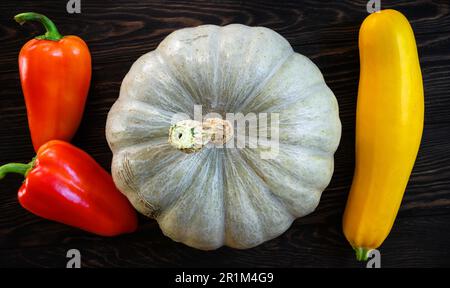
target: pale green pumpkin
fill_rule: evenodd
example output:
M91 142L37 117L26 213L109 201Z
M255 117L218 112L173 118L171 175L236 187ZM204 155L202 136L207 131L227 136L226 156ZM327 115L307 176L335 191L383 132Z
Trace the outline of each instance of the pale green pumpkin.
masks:
M318 68L307 58L295 52L284 38L270 29L233 24L223 27L207 25L175 31L164 39L157 49L142 56L133 65L123 81L119 98L109 112L106 130L107 140L113 152L112 173L117 187L127 196L138 211L157 220L164 234L175 240L196 248L210 250L225 245L241 249L249 248L276 237L285 232L296 218L309 214L315 209L333 173L333 156L340 140L341 130L337 102L332 92L327 86ZM192 117L195 104L203 106L203 112L230 113L279 113L279 151L275 159L262 159L260 152L269 149L263 145L256 148L222 148L202 143L206 138L190 138L178 143L168 142L169 130L181 128L172 126L171 120L176 113L184 113ZM199 140L199 144L185 153L178 149ZM191 122L187 128L197 127L198 122Z

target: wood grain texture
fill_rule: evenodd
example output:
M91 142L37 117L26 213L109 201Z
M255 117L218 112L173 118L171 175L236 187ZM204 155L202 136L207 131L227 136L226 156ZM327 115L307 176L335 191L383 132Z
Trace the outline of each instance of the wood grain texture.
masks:
M141 55L155 48L163 38L176 29L204 24L224 25L234 23L271 28L286 37L296 51L309 57L319 66L328 84L338 99L343 130L341 143L335 158L335 174L316 211L308 216L297 220L287 232L278 238L252 249L243 251L224 248L211 252L198 251L165 238L154 221L141 217L139 232L115 238L102 238L63 225L38 218L22 209L17 202L17 190L22 180L19 176L9 176L0 183L0 267L64 267L66 251L71 247L81 250L83 266L92 267L114 266L151 267L191 266L260 267L363 267L357 262L341 231L341 219L352 177L354 165L354 138L355 114L359 67L357 40L359 26L367 14L364 1L271 1L118 1L82 0L82 13L70 15L65 12L66 1L5 1L0 1L0 83L0 163L26 161L34 156L27 126L26 113L18 75L17 55L22 45L34 35L39 35L43 28L31 23L21 27L11 19L18 12L33 11L43 13L53 19L62 34L77 34L89 44L93 59L93 78L83 121L73 142L89 153L108 171L112 155L107 145L104 133L107 112L118 96L121 81L133 62ZM394 229L381 248L383 267L423 267L450 266L450 116L450 4L448 0L434 1L405 1L382 1L382 8L394 8L405 14L410 21L416 35L425 87L425 127L421 148Z

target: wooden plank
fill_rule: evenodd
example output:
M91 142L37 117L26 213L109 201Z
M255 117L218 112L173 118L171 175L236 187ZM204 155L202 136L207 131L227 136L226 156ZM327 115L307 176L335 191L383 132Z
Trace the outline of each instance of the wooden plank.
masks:
M133 62L141 55L156 48L159 42L173 30L207 23L224 25L231 23L266 26L279 32L289 40L295 50L311 58L321 69L327 82L338 98L343 131L341 143L336 155L335 174L316 212L295 222L292 228L282 236L255 249L242 251L225 248L209 253L194 250L164 237L154 221L142 218L139 233L112 239L100 238L66 226L40 219L23 210L17 202L17 191L22 179L15 175L0 181L0 266L59 266L65 263L64 255L67 248L74 246L82 248L86 266L133 266L210 265L211 254L216 266L358 266L341 232L340 222L352 177L354 162L354 125L359 68L357 38L359 26L366 15L365 1L271 1L102 1L82 1L82 13L78 15L65 14L65 1L21 1L19 6L16 1L1 1L0 6L2 13L0 20L0 83L0 163L15 161L27 162L34 154L28 134L25 108L17 70L17 55L22 45L43 29L38 25L28 24L21 27L11 19L16 13L33 10L46 14L54 20L62 33L79 35L88 42L93 56L93 78L85 115L74 142L93 156L107 170L112 159L104 135L106 115L118 95L121 81ZM405 1L382 1L383 8L394 8L400 10L409 18L415 32L420 55L425 88L426 110L425 127L421 149L393 232L383 247L383 262L387 266L450 266L449 250L450 178L450 100L448 93L450 89L450 3L446 1Z
M114 238L100 238L77 233L60 240L60 244L37 247L0 249L0 267L65 267L67 261L66 252L74 248L81 252L81 267L248 267L365 267L365 263L357 262L351 249L342 236L339 219L330 217L321 224L316 223L308 224L298 221L281 237L253 249L239 250L224 248L209 252L199 251L171 241L162 235L156 225L150 224L142 230L132 235L127 235ZM396 226L389 237L380 249L382 267L436 267L449 266L448 260L450 253L447 248L450 237L450 215L442 215L438 217L406 217L398 219ZM30 238L42 237L42 234L28 234ZM55 232L50 229L46 232L46 236ZM431 231L439 231L439 236Z

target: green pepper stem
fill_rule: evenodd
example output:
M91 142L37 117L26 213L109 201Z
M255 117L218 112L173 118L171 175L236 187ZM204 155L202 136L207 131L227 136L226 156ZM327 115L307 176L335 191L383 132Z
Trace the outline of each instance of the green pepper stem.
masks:
M355 248L354 248L356 255L357 260L360 261L367 261L368 259L369 254L372 249L365 248L361 247L357 247Z
M26 13L21 13L15 16L14 19L17 22L22 25L24 23L28 21L37 21L41 23L44 27L46 30L46 34L35 37L38 39L57 41L61 39L63 37L58 31L54 23L48 18L44 15L38 13L32 12L24 12Z
M19 163L9 163L2 166L0 166L0 180L4 178L8 173L15 173L23 175L25 177L34 166L36 157L32 159L32 161L27 164Z

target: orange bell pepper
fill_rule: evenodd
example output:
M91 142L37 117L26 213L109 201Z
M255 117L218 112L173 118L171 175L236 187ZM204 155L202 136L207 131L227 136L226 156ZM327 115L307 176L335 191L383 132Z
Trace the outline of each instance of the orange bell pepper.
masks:
M53 22L44 15L32 12L17 14L14 18L20 25L27 21L39 21L46 28L46 33L27 42L20 51L19 58L19 68L21 83L27 109L29 127L34 148L36 152L42 144L54 139L70 141L76 132L81 120L89 88L91 76L91 58L89 50L85 42L77 36L61 36Z

